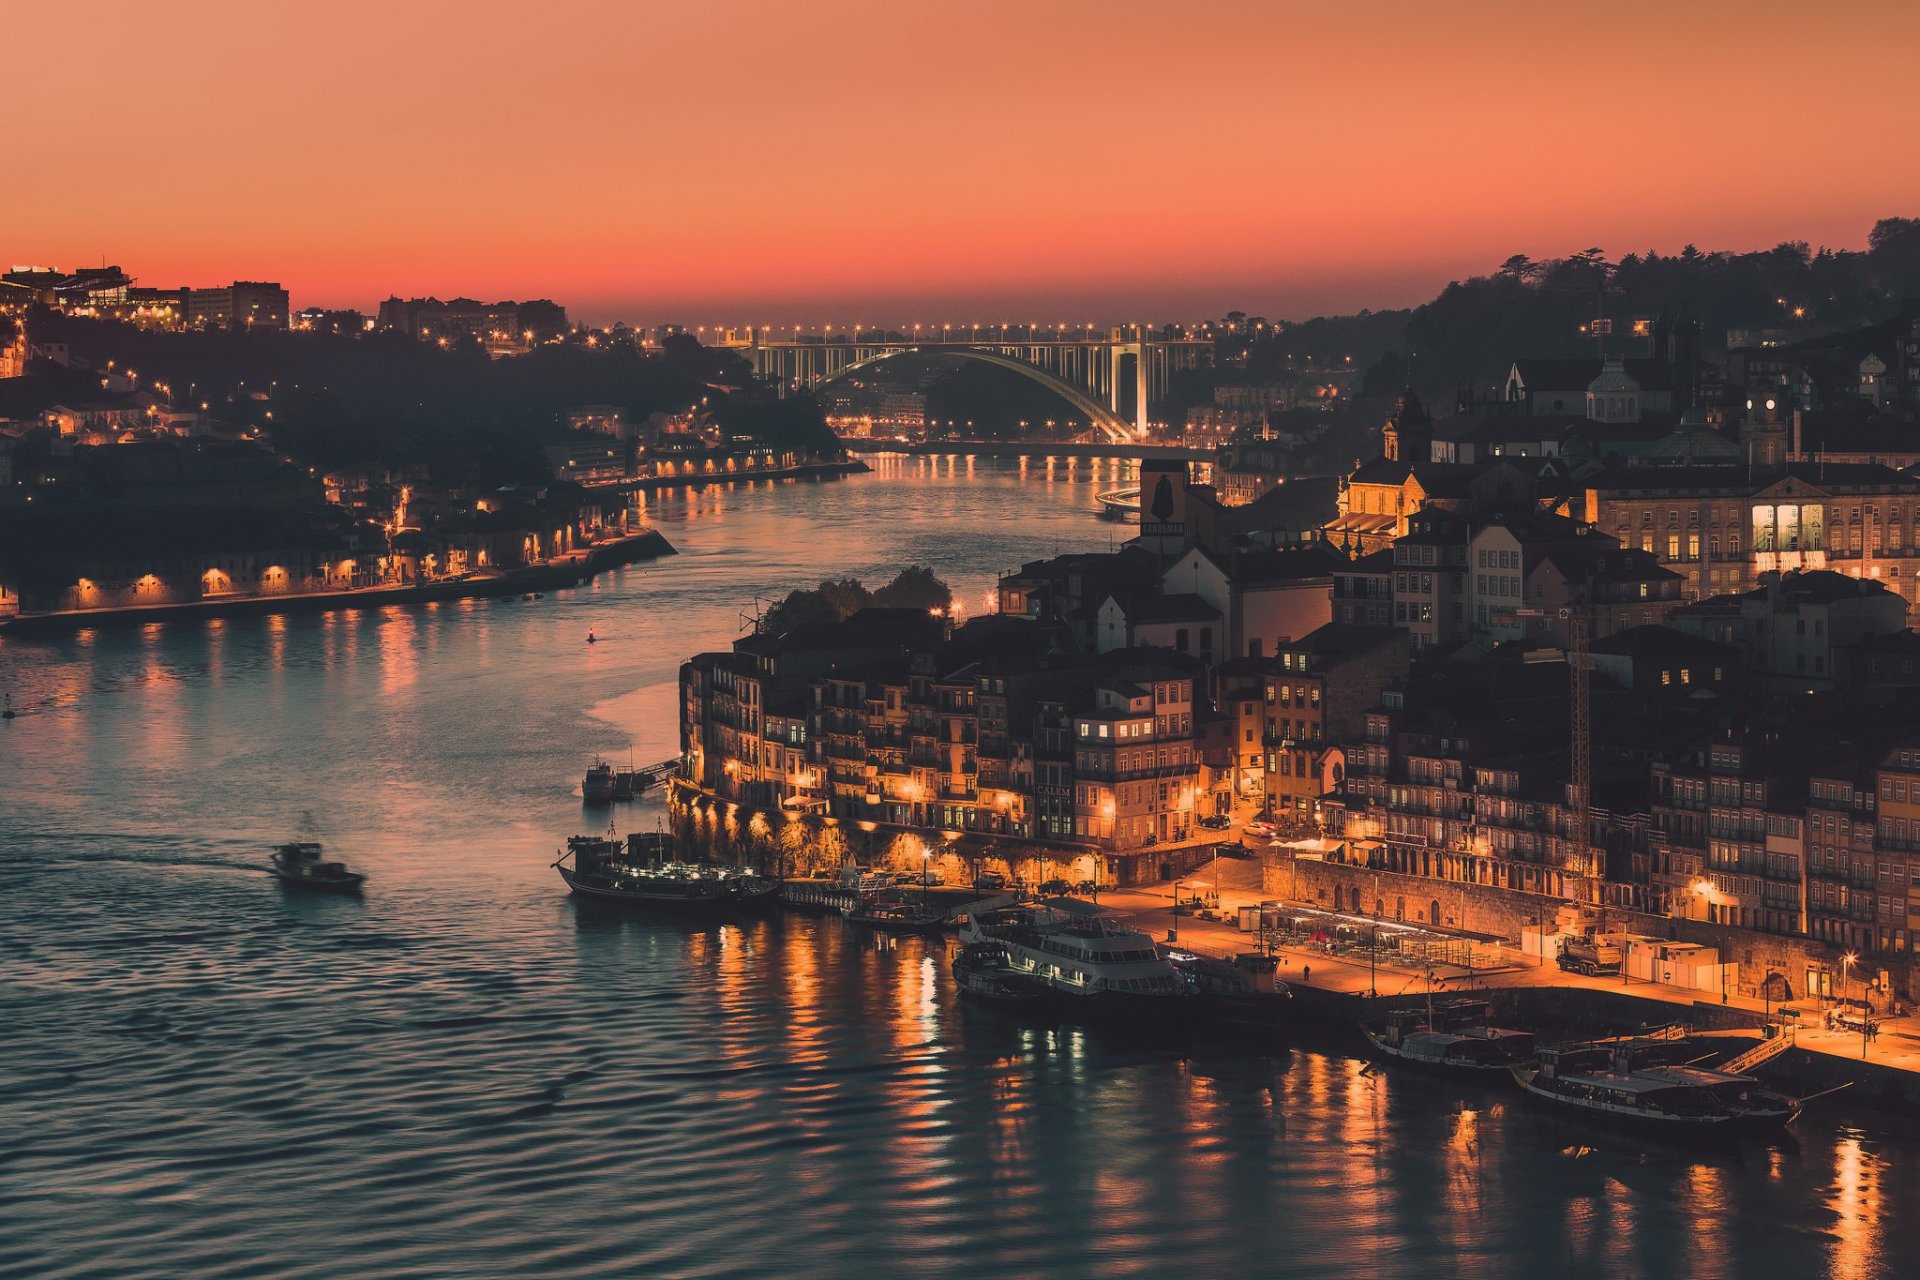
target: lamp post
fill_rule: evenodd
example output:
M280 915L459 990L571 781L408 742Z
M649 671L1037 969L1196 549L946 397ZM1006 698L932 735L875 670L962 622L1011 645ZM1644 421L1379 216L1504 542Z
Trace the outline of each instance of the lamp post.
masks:
M1173 903L1170 915L1170 922L1168 932L1168 941L1172 942L1178 939L1179 898L1180 880L1176 877L1173 883Z
M1867 1058L1869 1033L1871 1022L1867 1012L1863 1010L1860 1019L1862 1058ZM1849 952L1843 958L1843 976L1842 991L1844 995L1851 969L1858 959L1857 954ZM1864 997L1864 979L1862 1005L1866 1004Z
M1369 954L1369 998L1377 998L1376 980L1377 966L1378 932L1378 925L1374 924L1372 932Z

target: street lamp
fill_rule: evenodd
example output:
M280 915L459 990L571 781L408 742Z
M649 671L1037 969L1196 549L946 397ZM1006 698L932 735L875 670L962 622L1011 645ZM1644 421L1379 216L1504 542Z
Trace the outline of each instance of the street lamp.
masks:
M1860 1017L1862 1060L1867 1057L1868 1045L1871 1022L1868 1009L1863 1007ZM1843 976L1842 991L1844 996L1848 976L1852 967L1859 957L1850 951L1843 956ZM1866 1007L1865 986L1863 979L1863 994L1862 1005Z

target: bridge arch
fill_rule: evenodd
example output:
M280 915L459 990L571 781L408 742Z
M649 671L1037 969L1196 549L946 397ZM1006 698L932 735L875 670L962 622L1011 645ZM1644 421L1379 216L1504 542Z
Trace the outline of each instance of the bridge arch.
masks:
M821 378L814 386L821 387L862 369L899 356L912 354L947 355L979 361L1018 373L1062 398L1116 443L1130 443L1138 438L1133 424L1078 389L1034 365L996 351L943 345L936 348L905 346L878 352L850 363Z

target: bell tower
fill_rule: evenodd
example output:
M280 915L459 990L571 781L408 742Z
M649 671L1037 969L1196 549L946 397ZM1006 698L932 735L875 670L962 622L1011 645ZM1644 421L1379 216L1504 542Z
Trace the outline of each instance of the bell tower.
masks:
M1433 424L1413 388L1409 387L1397 398L1394 415L1383 428L1383 452L1388 460L1416 464L1432 462Z

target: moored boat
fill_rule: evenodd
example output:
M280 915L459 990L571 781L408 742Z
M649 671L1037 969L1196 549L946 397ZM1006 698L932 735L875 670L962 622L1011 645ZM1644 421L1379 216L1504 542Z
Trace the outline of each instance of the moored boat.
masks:
M947 915L945 911L924 901L916 902L885 892L861 895L844 911L843 916L849 923L895 933L934 933L944 929L947 923Z
M554 866L574 893L586 899L682 911L736 911L772 901L779 883L741 868L673 861L669 837L654 835L634 835L624 842L610 836L572 836Z
M612 766L604 761L597 761L589 767L583 779L582 792L584 804L602 804L610 802L614 798L615 786L615 774Z
M952 961L951 968L961 995L987 1003L1010 1006L1032 1006L1041 998L1044 989L1015 967L1003 944L990 941L963 945Z
M1031 904L1009 906L979 902L958 918L961 941L971 944L999 942L1014 972L1035 984L1064 1009L1089 1015L1111 1013L1153 1020L1190 1018L1196 1007L1193 986L1160 951L1152 939L1123 916L1078 899L1058 898Z
M1293 995L1290 988L1275 979L1276 962L1272 957L1250 952L1228 960L1169 950L1164 953L1190 985L1196 1013L1201 1023L1214 1031L1238 1035L1273 1036L1283 1030L1283 1016Z
M1506 1084L1512 1079L1510 1068L1529 1061L1536 1045L1531 1032L1489 1025L1489 1003L1478 1000L1455 1000L1423 1009L1392 1011L1361 1023L1361 1032L1376 1053L1396 1062L1456 1076Z
M1510 1074L1531 1097L1597 1119L1677 1134L1751 1134L1781 1130L1799 1115L1803 1101L1771 1090L1752 1077L1675 1063L1637 1064L1631 1051L1619 1046L1585 1045L1541 1050L1530 1064L1511 1066Z
M269 871L284 885L301 889L333 893L358 894L366 878L364 874L352 872L343 862L325 859L322 845L315 842L291 842L277 847L270 858Z

